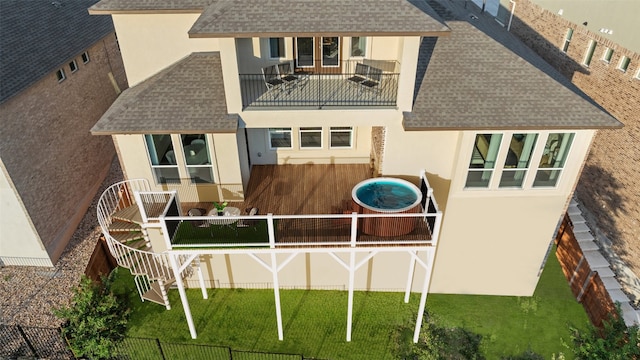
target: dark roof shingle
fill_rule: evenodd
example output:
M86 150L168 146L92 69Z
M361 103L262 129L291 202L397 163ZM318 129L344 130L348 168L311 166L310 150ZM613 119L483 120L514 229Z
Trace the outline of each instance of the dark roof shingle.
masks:
M105 36L114 31L111 18L107 16L89 16L87 9L98 0L1 0L0 5L0 80L0 104L66 63Z
M237 116L228 114L226 104L220 58L218 51L208 53L193 53L137 85L124 91L91 130L93 135L147 133L198 133L235 132L237 128Z

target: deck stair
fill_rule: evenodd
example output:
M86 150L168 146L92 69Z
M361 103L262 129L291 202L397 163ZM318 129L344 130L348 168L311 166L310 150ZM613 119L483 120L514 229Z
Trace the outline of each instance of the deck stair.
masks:
M116 184L106 190L98 203L98 219L110 249L119 266L129 269L135 280L136 286L142 301L149 301L163 305L169 310L168 289L175 281L174 273L170 267L167 254L154 252L150 243L139 208L133 195L134 191L148 191L149 187L145 180L131 180Z

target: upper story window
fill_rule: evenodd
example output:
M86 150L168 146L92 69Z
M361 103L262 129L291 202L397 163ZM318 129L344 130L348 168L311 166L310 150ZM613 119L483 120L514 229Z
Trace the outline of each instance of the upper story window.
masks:
M187 173L192 183L214 183L211 158L206 140L206 136L203 134L184 134L180 136L186 165Z
M56 72L56 76L59 83L66 79L65 73L63 69L58 69Z
M596 41L592 40L591 40L587 49L583 63L585 66L589 66L592 60L593 56L597 43Z
M269 38L269 44L270 58L276 59L279 58L283 58L285 57L285 53L284 38Z
M146 145L149 158L156 183L161 184L166 183L179 182L179 172L174 149L170 134L158 134L152 135L146 134L145 139Z
M636 79L640 80L640 67L636 73L635 78Z
M561 174L568 156L574 136L574 133L551 133L547 134L527 133L492 134L476 134L464 188L476 188L495 189L510 188L521 189L551 187L555 187Z
M301 127L299 131L300 133L300 148L310 148L317 149L322 148L322 127Z
M562 51L565 52L567 51L573 34L574 29L568 28L564 41L563 48L562 46Z
M271 150L281 148L288 149L292 148L292 132L291 128L270 128L268 133L269 135L269 145Z
M88 52L84 52L81 54L81 58L83 62L83 64L87 64L90 60Z
M76 71L77 71L78 67L76 61L77 60L73 60L68 64L69 66L69 68L72 73Z
M611 60L614 52L612 48L606 48L603 53L602 60L608 64Z
M353 145L353 127L330 127L330 148L351 148Z
M618 69L622 71L622 72L626 72L628 69L630 62L630 58L625 56L623 56L620 61L619 66L618 64Z
M366 37L352 37L351 40L351 49L350 56L353 57L364 57L366 54Z

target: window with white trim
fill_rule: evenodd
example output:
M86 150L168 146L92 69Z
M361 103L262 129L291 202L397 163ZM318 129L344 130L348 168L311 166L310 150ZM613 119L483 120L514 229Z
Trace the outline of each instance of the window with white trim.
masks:
M283 58L285 57L285 53L284 38L269 38L269 46L270 58L275 59Z
M156 183L160 184L169 183L174 183L180 181L178 166L176 161L176 157L172 141L170 134L145 134L145 141L149 159Z
M572 28L568 28L564 41L564 43L562 49L563 52L567 52L571 39L573 34L573 30Z
M552 188L556 186L566 162L575 133L550 133L546 134L530 133L515 133L509 132L504 134L496 133L476 134L466 179L465 188L503 189Z
M353 145L353 127L330 127L330 148L351 148Z
M612 58L614 51L612 48L606 48L603 53L602 59L605 63L609 64Z
M323 141L322 136L322 127L301 127L299 130L300 148L307 149L318 149L322 148Z
M270 128L268 133L269 135L269 143L270 149L292 149L292 132L291 128Z
M588 47L584 57L583 64L588 67L590 64L592 60L593 56L597 43L595 40L591 40Z
M351 40L351 47L350 56L353 57L364 57L366 54L366 37L352 37Z
M66 79L65 73L63 69L58 69L56 72L56 76L59 83Z
M84 52L81 54L81 58L83 62L83 64L87 64L90 60L88 52Z
M77 60L72 60L68 65L71 72L72 73L74 73L78 68L76 61Z
M181 134L181 140L185 161L187 173L192 183L214 183L212 163L205 135L203 134Z
M566 162L575 133L551 133L548 137L541 157L535 179L532 186L535 187L555 187Z
M640 80L640 67L636 73L635 78L635 79Z
M628 69L630 62L630 58L626 56L623 56L620 61L619 66L618 64L618 69L622 71L622 72L626 72Z

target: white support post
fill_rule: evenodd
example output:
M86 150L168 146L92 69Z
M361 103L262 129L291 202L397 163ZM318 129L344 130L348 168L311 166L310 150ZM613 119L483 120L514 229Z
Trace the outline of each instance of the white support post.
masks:
M275 248L275 231L273 221L274 221L272 213L268 213L270 214L267 214L267 223L269 240L270 248Z
M356 212L352 212L351 217L351 247L355 247L356 246L358 222L358 213Z
M355 275L355 252L353 249L350 253L349 274L348 297L348 309L347 330L346 341L350 343L352 336L352 328L353 306L354 285Z
M276 314L278 334L278 338L281 342L283 339L283 329L281 311L281 307L279 290L278 269L276 258L276 253L272 251L271 256L271 269L273 277L274 294L275 300Z
M406 286L405 293L404 302L407 303L409 302L411 286L412 285L415 268L415 264L416 262L414 258L414 255L415 257L417 251L411 251L410 254L410 264L408 273Z
M208 295L203 276L201 266L200 258L199 255L196 259L196 264L197 268L196 270L198 275L199 283L201 288L203 299L208 299Z
M435 255L435 249L428 249L427 252L427 261L425 269L425 277L422 290L416 323L413 340L414 344L418 342L424 314L426 303L427 295L430 283L433 266Z
M174 254L169 253L168 256L171 263L171 267L174 273L179 292L185 315L188 325L189 329L192 339L196 339L197 335L191 313L186 293L179 268L178 262L177 262Z

